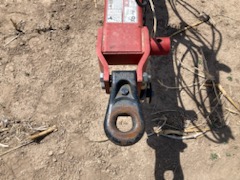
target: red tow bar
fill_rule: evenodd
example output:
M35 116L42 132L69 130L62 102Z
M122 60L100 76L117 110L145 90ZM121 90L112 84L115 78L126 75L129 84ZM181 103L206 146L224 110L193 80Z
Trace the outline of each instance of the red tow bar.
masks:
M164 37L150 38L148 28L143 25L143 20L142 7L138 5L140 1L136 4L136 0L105 0L104 19L103 27L98 30L97 49L97 54L101 71L100 80L102 84L102 88L104 88L108 94L111 93L111 89L115 89L115 91L121 90L121 87L117 88L111 86L112 82L110 75L112 74L109 70L109 65L137 65L136 72L136 83L137 95L139 96L141 91L144 84L150 82L145 82L144 73L146 69L146 64L147 60L150 55L165 55L169 53L170 49L170 37ZM137 142L132 141L129 143L117 141L122 138L116 137L111 137L115 134L106 132L110 140L119 145L129 145ZM122 115L121 109L126 109L123 103L121 106L117 106L117 112ZM110 121L106 120L112 115L108 108L105 119L105 123ZM128 84L132 79L129 82L128 77L123 77L121 81L125 81L124 85ZM105 131L111 126L105 125ZM110 122L112 128L114 123ZM129 103L125 106L129 108ZM137 101L135 97L133 101ZM109 102L109 104L113 104L113 102ZM113 93L118 94L118 91ZM137 133L142 134L142 131ZM121 135L125 134L123 131ZM113 100L115 96L111 98ZM127 117L130 114L126 114ZM141 124L142 127L145 124Z

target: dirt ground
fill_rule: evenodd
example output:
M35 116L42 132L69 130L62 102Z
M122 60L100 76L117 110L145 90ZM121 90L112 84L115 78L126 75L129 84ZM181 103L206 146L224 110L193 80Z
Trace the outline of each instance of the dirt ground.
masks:
M210 21L183 33L178 34L172 38L172 50L169 56L149 58L148 71L152 77L153 98L151 103L142 105L146 122L146 132L142 139L135 145L127 147L119 147L107 140L102 126L108 101L108 95L100 88L98 63L95 48L98 28L102 26L104 4L102 0L98 1L95 9L94 1L82 0L1 0L0 9L0 143L10 147L0 147L0 154L25 142L29 135L40 129L56 125L58 130L49 135L38 143L32 143L0 157L0 179L5 180L47 179L52 180L68 179L95 180L150 180L154 179L221 180L235 180L240 179L240 127L239 112L211 83L220 84L231 98L239 105L240 91L240 63L239 59L240 45L240 20L239 1L231 0L224 2L216 0L209 1L203 0L184 0L155 1L158 23L157 36L168 36L185 26L198 22L199 13L204 12L210 16ZM182 130L192 127L212 129L196 139L186 140L177 135L178 140L152 134L154 128L163 124L163 129ZM151 30L152 24L152 17L149 7L146 11L146 22Z

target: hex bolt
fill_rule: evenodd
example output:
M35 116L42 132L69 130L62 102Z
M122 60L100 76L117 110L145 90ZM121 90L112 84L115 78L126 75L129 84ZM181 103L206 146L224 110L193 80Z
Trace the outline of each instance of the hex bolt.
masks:
M100 73L100 82L102 89L105 89L104 78L103 80L104 74L102 73Z
M125 87L124 87L122 88L121 89L121 94L125 96L129 94L129 89Z
M148 83L150 81L151 77L152 76L147 74L149 73L144 72L143 75L143 79L144 83Z

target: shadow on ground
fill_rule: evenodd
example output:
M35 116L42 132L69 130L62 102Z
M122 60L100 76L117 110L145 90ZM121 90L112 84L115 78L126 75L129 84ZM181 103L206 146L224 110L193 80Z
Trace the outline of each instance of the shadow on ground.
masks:
M230 68L223 64L220 64L216 58L222 43L222 35L214 26L208 23L208 29L210 36L206 37L194 29L189 31L190 36L183 32L177 35L172 38L172 51L169 56L159 57L152 57L149 62L148 72L152 75L152 82L153 96L152 101L149 105L143 104L146 123L146 132L151 134L153 127L163 125L162 129L184 130L186 123L190 123L198 128L196 124L200 115L204 118L206 124L211 130L211 135L205 134L206 138L216 143L227 143L230 138L235 139L232 135L230 127L224 123L224 116L220 93L214 85L220 82L219 71L231 72ZM164 174L172 170L173 179L184 180L184 173L181 166L180 159L180 153L187 149L187 144L180 139L171 139L163 136L151 135L147 141L148 145L155 150L156 157L155 170L155 176L156 180L164 179ZM200 13L196 8L184 1L180 0L176 1L170 0L167 2L164 0L154 1L157 16L158 24L157 36L169 36L179 29L169 26L169 14L165 3L169 3L175 15L181 21L180 28L188 26L184 19L179 12L177 8L182 8L190 13L198 19ZM183 68L181 63L192 64L196 67L191 76L193 87L180 88L187 86L187 83L182 75ZM184 99L180 98L182 90L186 93L196 105L198 112L184 108ZM204 70L205 80L198 76L199 72L198 67L199 63L199 59L202 59ZM152 22L152 13L148 6L145 10L145 18L147 23ZM210 86L206 87L207 98L204 98L204 94L201 90L202 86L202 80ZM181 57L177 57L177 51L179 46L184 46L185 52L182 53ZM152 24L146 24L151 32ZM180 87L178 88L167 88L165 87ZM207 101L211 107L207 107ZM165 85L161 86L158 81ZM174 65L176 68L174 71Z

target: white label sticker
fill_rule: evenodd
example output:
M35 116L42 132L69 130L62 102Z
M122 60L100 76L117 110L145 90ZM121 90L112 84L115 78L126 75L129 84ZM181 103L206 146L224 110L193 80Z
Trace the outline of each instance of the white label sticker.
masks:
M127 23L137 23L138 19L137 15L138 15L137 13L138 7L135 1L136 0L125 0L124 3L124 22Z
M123 0L108 0L107 16L107 22L120 23L122 22L122 18L123 6Z
M121 22L128 23L137 23L138 21L138 6L135 0L108 0L107 9L107 20L105 21L112 23L123 23Z

